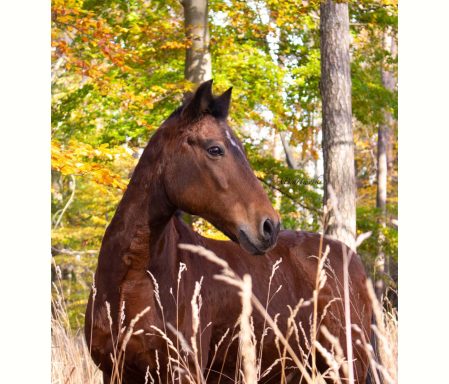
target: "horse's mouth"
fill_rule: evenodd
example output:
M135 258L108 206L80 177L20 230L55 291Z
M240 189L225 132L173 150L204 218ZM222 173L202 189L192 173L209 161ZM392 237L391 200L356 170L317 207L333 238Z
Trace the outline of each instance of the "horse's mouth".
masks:
M243 228L239 229L236 235L232 230L232 232L227 228L220 227L214 224L217 228L223 232L229 239L238 244L247 252L253 255L263 255L267 252L273 248L274 244L264 244L263 242L259 242L259 244L255 244L248 235Z
M237 237L231 232L217 226L215 227L218 229L227 237L232 241L238 244L239 244L239 241Z
M238 238L238 242L244 250L254 255L263 255L268 251L270 247L263 249L255 245L244 231L240 229L239 231Z

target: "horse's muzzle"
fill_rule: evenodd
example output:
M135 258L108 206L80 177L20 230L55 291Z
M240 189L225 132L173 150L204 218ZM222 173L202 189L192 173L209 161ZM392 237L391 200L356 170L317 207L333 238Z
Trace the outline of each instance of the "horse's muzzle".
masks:
M272 249L276 244L280 228L280 222L278 221L274 222L271 218L264 218L259 227L259 232L257 236L252 235L247 225L241 225L238 229L238 233L237 235L238 241L242 248L253 255L262 255Z

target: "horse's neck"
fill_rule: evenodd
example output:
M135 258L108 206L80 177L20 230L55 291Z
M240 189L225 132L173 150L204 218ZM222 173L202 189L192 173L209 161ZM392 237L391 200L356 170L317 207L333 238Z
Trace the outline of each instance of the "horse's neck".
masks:
M119 301L119 288L129 270L139 270L146 271L149 267L152 252L157 252L157 245L166 234L166 228L173 214L173 210L166 197L159 177L156 173L157 167L157 154L151 152L151 148L147 147L135 169L132 178L112 220L105 233L100 252L96 276L97 291L101 294L100 299L109 301L113 310L118 310L117 306Z

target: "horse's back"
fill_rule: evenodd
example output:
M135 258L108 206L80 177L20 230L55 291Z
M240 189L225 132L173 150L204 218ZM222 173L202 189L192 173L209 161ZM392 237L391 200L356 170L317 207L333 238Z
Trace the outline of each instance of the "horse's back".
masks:
M362 262L360 256L343 243L328 236L310 232L300 231L283 230L280 233L276 247L270 253L270 257L274 259L281 257L291 263L291 267L308 276L301 276L307 280L312 279L315 284L315 281L319 258L326 258L323 265L328 276L333 283L343 284L344 262L344 258L347 257L349 262L348 271L351 287L362 290L366 293L366 273Z
M357 382L364 382L368 368L368 359L363 346L354 341L364 339L369 341L372 312L372 305L366 288L367 278L361 257L340 241L319 234L302 231L285 231L280 233L276 247L272 252L272 257L276 258L282 255L288 260L287 267L296 271L296 277L314 288L309 289L309 296L303 299L310 299L319 281L317 277L319 261L318 255L325 258L323 265L325 280L320 288L318 296L318 320L321 326L325 326L330 333L337 337L345 354L347 353L345 323L346 325L344 296L345 286L344 258L348 257L348 290L350 301L350 323L357 326L351 331L354 359L354 370ZM326 349L331 350L332 346L327 337L318 329L317 339Z
M296 279L313 286L313 290L316 289L319 258L325 258L321 269L325 271L324 284L320 289L320 296L327 296L340 302L340 308L344 307L344 258L348 258L348 286L351 304L351 315L353 315L353 322L368 329L371 321L371 303L367 289L367 276L360 256L343 243L324 235L309 232L284 230L280 233L277 245L270 254L273 259L281 257L285 259L287 265L285 267L294 270L296 274Z

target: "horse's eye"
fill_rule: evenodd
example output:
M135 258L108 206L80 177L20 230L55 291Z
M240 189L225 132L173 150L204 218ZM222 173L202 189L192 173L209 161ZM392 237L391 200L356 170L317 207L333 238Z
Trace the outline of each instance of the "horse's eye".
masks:
M224 152L222 148L218 146L212 146L207 149L207 150L210 155L215 157L219 156L223 156L224 154Z

